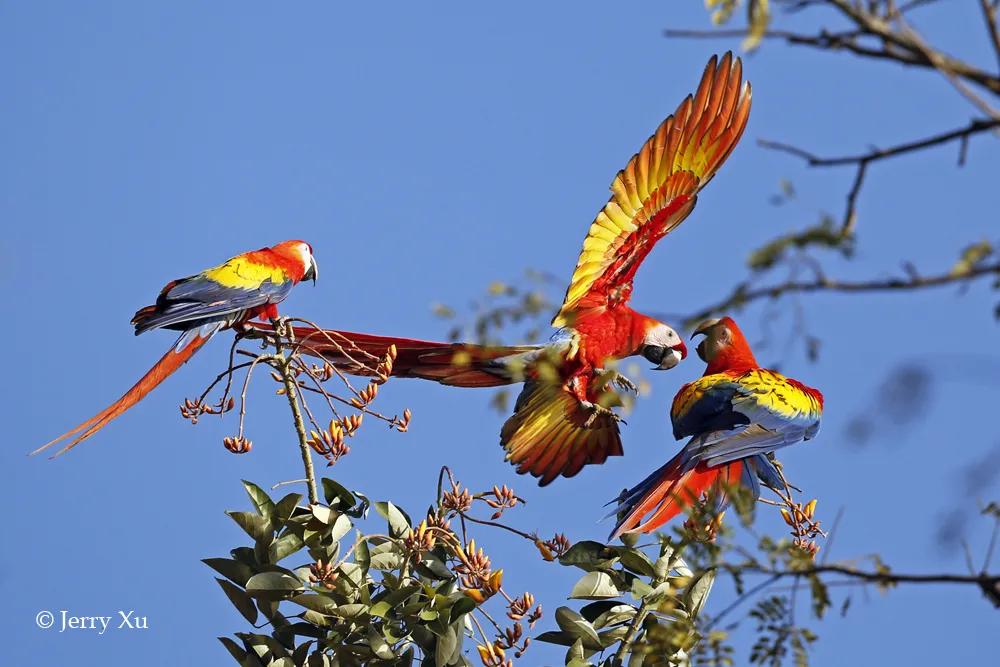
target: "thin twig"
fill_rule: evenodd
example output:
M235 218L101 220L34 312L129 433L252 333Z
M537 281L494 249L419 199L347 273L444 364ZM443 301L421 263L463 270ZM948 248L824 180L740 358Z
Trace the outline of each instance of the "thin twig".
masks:
M991 40L998 63L998 68L1000 68L1000 26L998 26L998 8L996 3L991 4L990 0L980 0L980 5L986 24L988 33Z
M862 281L840 281L824 277L810 281L792 281L750 289L739 289L718 302L684 318L684 322L698 322L718 313L724 312L759 299L773 299L792 293L834 292L843 293L875 292L923 289L963 283L984 276L1000 276L1000 261L959 271L954 271L926 277L914 276L907 278L892 278Z

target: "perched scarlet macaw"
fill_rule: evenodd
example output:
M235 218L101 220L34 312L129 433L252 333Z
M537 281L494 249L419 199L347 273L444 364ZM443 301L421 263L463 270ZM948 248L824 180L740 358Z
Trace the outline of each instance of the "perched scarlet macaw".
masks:
M675 439L692 437L682 450L666 464L619 498L616 513L620 518L610 539L626 533L649 532L664 524L705 493L716 491L717 513L725 507L725 490L713 485L744 483L749 487L755 498L759 496L759 479L772 488L783 489L779 474L767 455L776 450L811 438L818 432L823 405L823 395L818 391L773 371L759 367L743 334L730 317L703 322L694 333L707 336L697 347L698 356L708 364L703 377L682 387L673 400L671 415Z
M252 318L273 319L278 317L277 304L285 299L293 286L303 280L316 279L318 270L310 245L304 241L288 240L269 248L246 252L201 273L169 282L160 293L155 304L139 309L132 319L136 335L152 329L164 328L183 332L173 347L130 389L117 401L90 419L31 453L37 453L69 437L81 433L58 452L57 456L93 435L112 420L132 407L194 355L209 339L222 329L240 327Z
M347 342L378 356L392 343L398 351L392 375L423 378L454 386L487 387L526 381L512 415L502 427L501 443L518 473L532 473L543 486L559 476L572 477L586 464L597 464L622 453L616 415L601 404L607 380L615 376L603 370L609 361L641 354L659 369L670 369L686 356L685 344L672 328L628 307L636 271L655 243L681 223L694 208L699 190L706 185L737 144L745 128L751 104L751 85L742 82L742 62L728 53L719 62L715 56L708 63L695 96L687 96L672 116L668 116L611 184L613 195L592 223L561 308L551 324L562 329L549 345L495 348L431 342L344 332L325 332L343 344ZM365 373L319 332L300 327L295 336L308 342L301 350L320 355L349 372ZM542 377L539 359L555 360L557 378Z

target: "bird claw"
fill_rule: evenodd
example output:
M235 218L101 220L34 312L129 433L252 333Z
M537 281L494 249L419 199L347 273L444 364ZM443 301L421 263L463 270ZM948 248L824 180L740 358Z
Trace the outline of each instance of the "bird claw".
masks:
M602 415L609 417L616 422L626 423L623 418L612 410L604 406L588 401L583 401L581 404L584 408L592 412L582 426L589 429L595 421Z
M620 390L630 392L636 395L639 393L639 387L627 377L616 370L610 369L595 369L597 375L605 379L604 381L612 383Z
M617 386L624 391L629 391L637 396L639 392L639 387L627 377L621 374L616 372L616 374L612 381Z
M274 329L275 335L279 338L285 338L290 342L294 342L294 336L292 327L289 324L289 317L277 317L270 320L270 321Z

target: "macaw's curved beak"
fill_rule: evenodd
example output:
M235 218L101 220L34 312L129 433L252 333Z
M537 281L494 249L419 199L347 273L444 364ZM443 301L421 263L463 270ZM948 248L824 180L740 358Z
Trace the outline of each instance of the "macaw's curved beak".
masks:
M693 339L698 335L707 335L709 330L720 322L720 319L709 319L701 322L694 330L690 338Z
M318 275L318 265L315 258L310 257L310 264L303 276L303 280L312 280L315 286Z
M683 342L678 343L680 344L670 347L659 347L647 346L642 355L658 364L651 369L659 371L671 369L678 365L687 355L687 349Z
M668 370L677 366L686 356L686 349L682 344L677 346L672 347L665 349L661 362L654 370Z

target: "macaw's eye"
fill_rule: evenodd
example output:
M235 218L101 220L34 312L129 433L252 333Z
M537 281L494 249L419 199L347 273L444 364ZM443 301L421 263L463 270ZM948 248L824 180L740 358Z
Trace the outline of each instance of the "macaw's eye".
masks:
M662 361L667 348L656 346L647 345L643 347L642 356L652 363L658 365L662 362Z

